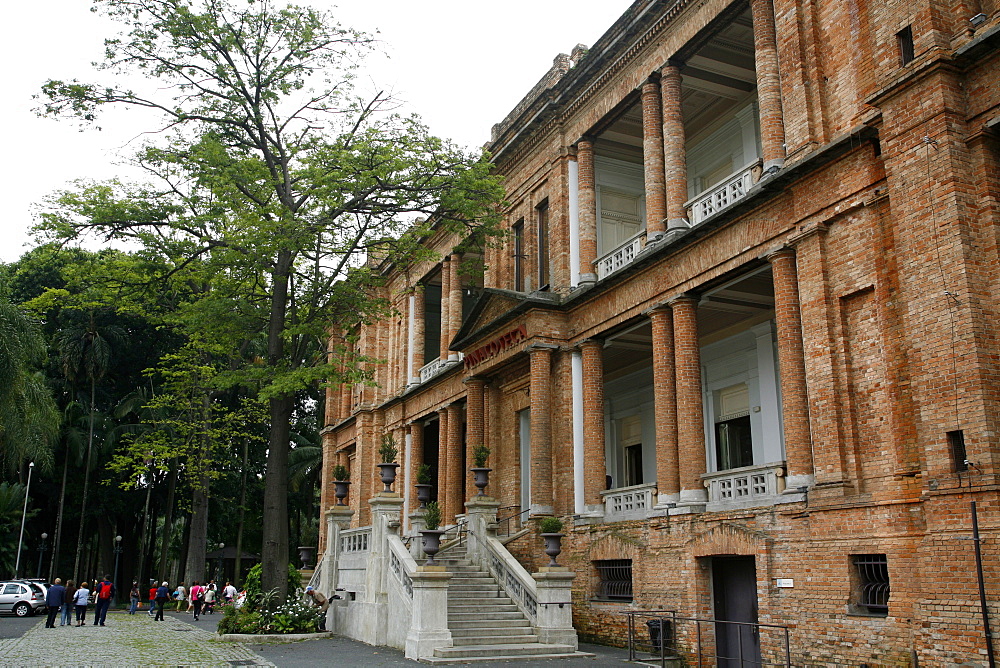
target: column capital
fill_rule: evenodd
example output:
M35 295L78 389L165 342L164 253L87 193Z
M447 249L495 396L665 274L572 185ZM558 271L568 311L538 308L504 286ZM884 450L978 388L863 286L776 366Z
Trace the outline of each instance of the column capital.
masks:
M643 81L642 86L644 86L647 84L654 84L658 85L661 79L661 75L659 71L655 70Z
M589 337L580 341L573 347L581 350L586 347L598 347L603 348L604 344L604 340L599 338L593 337Z
M770 248L758 257L772 264L777 260L787 257L795 258L795 248L786 244L783 244Z
M670 302L661 302L663 303L656 304L641 311L641 315L645 316L650 317L654 314L658 313L669 312L671 308Z
M484 377L480 376L470 376L462 380L463 383L470 387L477 385L480 387L485 387L487 381Z
M547 351L551 352L559 349L560 346L556 344L545 342L534 342L526 346L525 350L530 353L534 353L540 351Z
M797 246L802 242L816 235L825 235L829 230L829 224L822 222L807 223L800 227L796 233L789 237L788 242L788 246L793 248Z
M683 293L666 301L665 305L669 306L673 309L677 305L690 303L697 304L699 300L696 296L689 293Z

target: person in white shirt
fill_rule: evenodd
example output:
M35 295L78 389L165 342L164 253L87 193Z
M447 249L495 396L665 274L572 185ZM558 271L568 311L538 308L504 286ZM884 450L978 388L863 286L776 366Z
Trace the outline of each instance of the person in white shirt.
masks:
M74 595L74 600L77 622L76 626L85 626L87 608L89 603L90 592L87 582L83 582Z
M223 598L225 603L231 603L235 597L237 593L236 588L228 581L222 592Z

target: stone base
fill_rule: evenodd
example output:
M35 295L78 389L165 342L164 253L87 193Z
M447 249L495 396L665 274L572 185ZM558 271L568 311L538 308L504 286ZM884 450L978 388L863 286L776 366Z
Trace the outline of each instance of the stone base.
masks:
M333 636L333 633L329 631L321 631L321 632L302 634L223 634L213 638L213 640L223 642L260 643L265 642L274 643L293 642L312 639L329 638Z

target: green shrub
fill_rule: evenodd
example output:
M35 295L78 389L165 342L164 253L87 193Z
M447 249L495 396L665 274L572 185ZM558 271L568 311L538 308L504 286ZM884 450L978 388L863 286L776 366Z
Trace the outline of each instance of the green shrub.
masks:
M432 501L427 504L423 516L425 527L428 530L436 530L440 526L441 518L441 512L439 504L437 501Z
M554 517L543 517L539 522L539 528L541 533L560 533L563 527L562 521Z
M259 563L252 566L245 580L244 588L247 594L247 601L253 601L252 606L262 603L266 604L270 602L268 597L262 597L261 583L262 565ZM287 577L287 590L290 595L297 595L302 588L301 583L301 576L294 564L289 563Z
M338 481L348 481L350 477L348 469L343 465L338 464L334 466L332 470L332 474L333 480Z
M381 440L381 444L379 448L379 454L381 458L381 463L394 463L398 452L394 438L391 434L384 434Z
M316 632L323 610L309 602L302 601L298 596L292 596L273 610L259 600L251 601L249 594L245 604L239 608L231 605L223 606L223 615L217 630L219 634L287 634Z
M475 468L486 468L491 449L484 444L478 444L473 451L473 457Z
M417 477L417 484L432 484L433 482L430 464L422 463L418 466L416 478Z

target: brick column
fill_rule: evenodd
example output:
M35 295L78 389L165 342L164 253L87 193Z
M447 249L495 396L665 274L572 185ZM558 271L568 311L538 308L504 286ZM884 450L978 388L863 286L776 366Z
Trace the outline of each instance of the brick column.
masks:
M678 462L677 401L675 382L675 355L673 314L670 307L663 305L646 311L651 321L652 337L653 380L656 452L658 494L657 505L661 507L678 503L680 490L680 483Z
M646 198L646 223L647 241L659 238L665 230L666 216L663 123L660 88L657 77L648 79L643 85L641 95L643 135L644 186Z
M760 112L760 126L763 166L764 172L775 171L783 166L785 155L782 106L774 11L772 0L750 0L753 23L758 100Z
M441 279L442 283L441 294L441 315L440 338L439 359L443 361L447 360L449 352L448 348L450 341L448 334L450 322L449 315L450 301L449 297L451 288L450 287L451 278L450 261L447 256L442 260Z
M420 375L420 370L425 364L424 348L425 334L425 303L424 288L423 284L417 284L413 292L413 316L411 320L413 327L413 345L411 357L412 365L409 371L409 383L419 383Z
M680 491L677 512L701 512L708 497L700 475L706 471L706 460L701 372L697 319L697 301L691 297L681 296L670 302L673 314L675 353L678 452Z
M766 256L772 268L775 302L775 318L777 333L779 372L781 395L785 453L787 470L786 491L793 492L814 482L812 450L809 422L807 387L805 381L805 364L802 340L802 327L794 250L783 248Z
M585 136L577 143L579 207L579 236L580 284L596 282L595 263L597 259L597 222L596 199L596 177L595 173L593 139Z
M450 289L449 298L450 302L448 312L449 316L448 333L448 340L445 349L455 339L461 326L462 318L462 289L459 271L461 264L461 254L453 253L449 265L450 276L449 285ZM447 351L448 359L453 360L458 360L458 353L453 351Z
M408 462L410 474L409 478L411 483L405 493L409 498L409 507L412 512L419 507L419 503L416 493L417 474L419 466L424 463L423 434L423 421L413 421L406 426L410 437L410 456Z
M455 516L464 512L464 489L463 478L464 474L462 444L463 431L462 408L458 403L452 403L447 407L448 417L448 452L447 457L448 461L446 497L447 503L444 518L447 524L453 523Z
M553 503L551 447L551 358L555 345L535 343L529 347L530 363L531 430L530 437L531 467L531 515L550 515L554 512Z
M589 339L580 344L582 363L584 434L583 448L584 464L584 502L586 512L604 515L603 499L600 494L606 487L607 464L605 454L605 429L603 351L601 341Z
M353 399L354 387L353 383L342 383L340 386L340 396L339 419L347 419L351 414L353 407ZM345 344L345 358L341 368L346 372L347 367L351 364L351 358L353 355L354 345L352 341L346 339Z
M441 510L443 520L445 516L445 508L447 504L448 466L448 412L446 407L438 409L438 448L437 457L438 465L437 476L436 497Z
M681 107L681 76L679 66L674 64L667 64L662 68L660 85L662 102L664 171L667 226L667 230L682 230L690 227L684 205L688 198L684 125Z
M484 399L485 381L481 378L474 377L464 380L467 387L467 402L466 425L467 430L466 447L466 470L474 466L474 450L479 446L484 444L485 432L485 420ZM463 471L466 480L464 501L472 498L479 492L474 484L474 479L467 471Z

